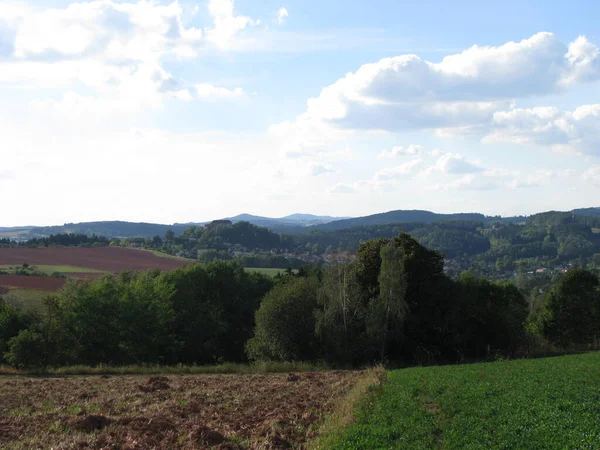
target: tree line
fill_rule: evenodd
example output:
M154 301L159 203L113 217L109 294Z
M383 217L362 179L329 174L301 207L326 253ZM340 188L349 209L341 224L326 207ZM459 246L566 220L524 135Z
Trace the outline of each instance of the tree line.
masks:
M393 238L377 239L360 244L356 262L291 272L272 278L256 273L249 273L234 262L214 262L207 265L194 265L169 272L151 271L127 272L93 281L68 283L60 292L45 299L45 314L23 311L0 300L0 357L2 363L25 368L79 364L91 365L164 364L208 364L254 360L306 361L324 361L334 366L355 367L381 361L396 364L449 363L502 356L508 357L547 345L557 349L597 345L600 337L600 285L596 274L580 269L569 271L546 295L542 307L532 308L518 288L511 283L495 283L466 272L454 280L444 274L444 257L440 252L428 249L408 234L402 233Z

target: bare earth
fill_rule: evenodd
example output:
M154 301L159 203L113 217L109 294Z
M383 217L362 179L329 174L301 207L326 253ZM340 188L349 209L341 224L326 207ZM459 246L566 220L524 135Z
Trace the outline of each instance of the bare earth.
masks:
M103 247L93 248L71 247L63 247L59 248L0 248L0 265L12 264L65 265L117 272L129 269L136 270L157 268L163 270L171 270L188 265L188 261L173 258L159 257L148 251L118 247Z
M239 375L102 376L54 378L0 378L0 448L7 449L84 449L271 449L300 448L315 435L326 414L332 410L336 401L354 385L362 372L332 371L312 373Z

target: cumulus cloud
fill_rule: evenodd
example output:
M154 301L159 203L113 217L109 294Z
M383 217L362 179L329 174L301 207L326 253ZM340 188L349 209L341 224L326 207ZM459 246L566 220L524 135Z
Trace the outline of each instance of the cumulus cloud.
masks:
M332 186L327 189L327 192L333 194L349 194L357 192L357 190L355 186L350 184L344 183L337 183L336 185Z
M573 169L566 169L557 171L555 170L538 169L533 172L522 176L518 175L507 185L513 189L524 188L533 188L549 184L553 178L568 178L574 176L577 172Z
M426 173L437 172L445 174L467 174L471 173L482 172L484 169L474 162L467 160L462 154L444 153L442 152L435 164L436 165L431 166L425 170Z
M238 15L234 15L234 0L209 0L208 8L214 22L214 27L205 31L209 40L220 48L227 48L231 43L234 36L249 25L257 25L261 22L246 16Z
M222 87L218 87L208 83L204 83L200 84L196 84L195 88L197 96L203 99L213 98L217 99L222 98L227 99L231 99L240 97L244 95L243 89L239 88L229 89Z
M596 155L600 154L600 104L580 106L573 111L561 111L557 108L551 107L540 107L525 109L514 109L507 111L495 113L488 133L482 140L486 143L506 142L513 143L530 143L549 146L559 150L578 151Z
M584 181L585 181L594 185L598 187L600 187L600 165L593 165L590 167L584 172L582 177Z
M474 46L460 53L447 56L437 63L424 60L416 55L405 55L382 59L376 63L366 64L322 90L320 96L309 100L305 117L334 124L338 127L352 129L382 129L392 131L418 129L466 129L491 122L496 112L509 109L514 99L558 93L574 83L600 80L600 59L598 47L582 36L567 46L551 33L539 33L519 42L510 42L496 47L486 46Z
M283 7L277 11L276 16L276 20L279 25L281 25L285 23L289 15L287 9Z
M425 152L424 147L420 145L414 145L412 144L405 147L403 146L394 146L389 150L385 150L378 155L378 158L384 159L389 158L394 158L405 155L416 156L421 154Z
M415 175L415 169L419 167L422 163L422 159L419 158L412 160L395 167L387 168L377 172L374 177L373 181L377 182L394 181L392 180L404 179Z
M212 98L235 98L243 95L241 88L228 89L207 84L195 84L176 79L165 67L165 61L197 58L207 46L227 47L237 32L254 20L233 14L233 0L211 0L208 7L215 26L207 30L184 25L183 10L177 1L166 5L148 1L120 2L109 0L98 0L84 3L74 3L64 8L48 9L31 9L23 6L0 5L0 87L58 89L63 91L62 95L52 95L50 99L34 102L35 108L60 111L72 108L71 113L100 115L114 111L117 116L119 111L134 113L143 109L160 107L165 100L173 98L185 101Z
M317 176L335 172L334 171L332 167L330 166L332 165L324 164L316 164L312 163L310 167L310 175L313 176Z

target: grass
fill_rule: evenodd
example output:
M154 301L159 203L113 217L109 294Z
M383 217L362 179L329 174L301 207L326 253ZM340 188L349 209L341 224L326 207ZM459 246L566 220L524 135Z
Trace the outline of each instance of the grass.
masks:
M147 251L153 254L158 257L170 259L174 259L187 262L194 263L198 263L198 261L194 259L186 258L168 254L157 250L145 249L135 249L138 250Z
M387 377L387 373L381 365L374 368L366 370L346 396L342 397L335 407L334 411L328 416L319 431L317 438L311 441L308 446L308 450L325 450L330 448L333 443L341 437L344 429L348 426L353 423L353 414L354 410L366 396L375 391L382 388L385 383Z
M600 352L550 358L454 366L403 369L389 372L387 384L379 391L373 391L362 399L355 411L354 422L340 431L327 442L328 449L501 449L599 449L600 438Z
M176 366L143 365L121 366L99 366L93 367L80 365L56 368L50 368L44 371L27 371L19 370L6 366L0 366L0 375L37 375L60 376L83 375L89 376L94 375L175 375L198 374L255 374L301 372L315 372L329 370L326 366L317 364L297 362L261 362L252 364L225 363L217 365L193 366L180 365Z
M27 270L38 272L42 272L49 275L56 272L64 274L75 273L111 273L109 272L97 269L67 265L30 265ZM0 270L6 271L10 273L15 273L18 269L22 269L22 265L18 264L10 264L6 265L3 265Z
M52 294L52 292L30 289L20 288L15 289L11 289L6 296L10 299L14 299L18 306L22 306L28 309L36 309L42 311L44 310L42 301L44 297Z
M264 274L270 276L275 276L279 273L284 274L286 270L287 269L275 268L250 268L246 267L245 270L249 272L256 272Z
M80 267L68 265L34 265L33 269L45 272L49 274L56 272L65 274L74 273L111 273L102 270L90 268Z

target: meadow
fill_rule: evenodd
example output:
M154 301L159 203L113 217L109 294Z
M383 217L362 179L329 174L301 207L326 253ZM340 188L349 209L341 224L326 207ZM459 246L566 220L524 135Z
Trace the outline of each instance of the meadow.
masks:
M362 400L356 410L354 423L325 437L319 448L336 449L583 449L597 450L600 446L600 352L577 355L454 366L410 368L388 372L388 379L381 389L372 392Z

